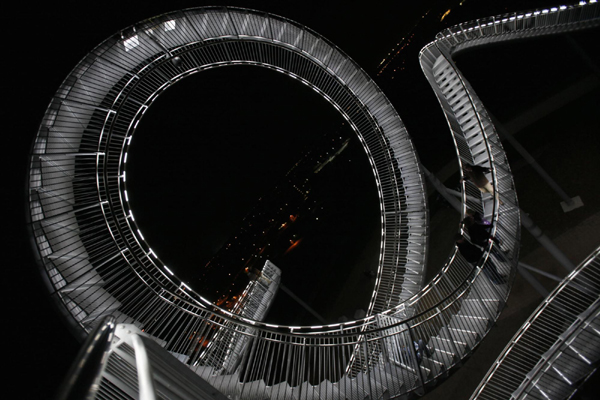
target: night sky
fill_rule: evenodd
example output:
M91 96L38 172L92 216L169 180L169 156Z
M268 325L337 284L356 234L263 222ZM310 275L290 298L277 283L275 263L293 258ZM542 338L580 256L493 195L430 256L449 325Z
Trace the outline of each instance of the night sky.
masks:
M9 333L9 363L14 362L14 376L40 376L30 388L20 387L19 398L50 398L78 351L78 345L58 317L39 278L29 241L26 223L25 183L28 153L38 125L53 94L76 63L103 40L121 29L147 18L174 10L205 5L230 5L262 10L286 17L308 26L337 45L373 76L382 60L434 4L439 9L450 1L388 2L383 5L360 1L328 2L326 6L303 2L227 1L195 2L169 1L161 4L132 2L95 2L82 6L82 2L62 2L58 5L12 7L2 13L3 60L4 68L2 113L4 129L8 188L3 191L4 208L9 220L4 250L8 275L3 281L6 304L9 312L5 324ZM303 85L275 72L232 66L198 74L169 89L153 106L142 121L131 146L132 175L140 184L132 189L132 205L140 210L140 225L155 219L154 227L163 231L170 241L156 246L160 256L161 246L174 252L190 252L189 240L193 239L195 256L206 257L217 250L255 201L296 157L315 131L339 128L341 120L332 107ZM403 94L427 93L429 105L435 108L436 102L423 78L415 78L416 89L407 83L388 83L393 93L388 93L417 142L427 142L431 129L419 128L430 110L416 110L406 101L406 110L394 101ZM435 160L438 151L434 146L430 155L420 155L424 161ZM445 129L441 113L437 109L432 118ZM181 188L182 192L170 192L168 184ZM185 157L179 156L182 146L188 150ZM144 174L143 170L152 168L153 174ZM478 2L491 5L498 2Z

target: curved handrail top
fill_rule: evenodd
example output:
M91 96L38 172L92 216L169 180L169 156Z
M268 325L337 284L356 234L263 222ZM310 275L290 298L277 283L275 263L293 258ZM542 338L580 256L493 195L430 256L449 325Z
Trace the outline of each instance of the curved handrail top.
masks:
M111 316L106 316L100 322L89 334L84 343L58 391L57 400L75 400L80 399L87 394L95 393L98 388L98 382L107 357L111 349L112 340L117 326L115 317Z

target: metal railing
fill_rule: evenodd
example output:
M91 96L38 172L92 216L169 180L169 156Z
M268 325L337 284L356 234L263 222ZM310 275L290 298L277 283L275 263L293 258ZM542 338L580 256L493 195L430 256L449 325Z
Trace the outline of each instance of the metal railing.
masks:
M154 400L158 398L225 400L224 396L213 387L191 372L181 363L132 325L120 324L116 325L114 316L106 316L89 335L59 392L58 399L123 399L138 398L142 400Z
M66 400L93 399L98 391L103 370L110 351L114 333L116 328L115 319L111 316L105 316L96 327L88 336L71 367L56 396L57 400Z
M30 171L30 206L32 223L40 256L58 297L83 329L90 329L102 315L113 314L118 322L133 324L187 364L189 368L225 394L245 398L377 398L423 392L474 350L502 311L516 270L520 233L519 213L510 170L499 140L484 107L452 61L452 53L470 44L470 36L457 33L440 36L421 52L421 65L445 112L461 165L466 163L490 168L491 193L484 193L470 181L463 184L462 207L479 212L492 223L492 233L501 246L490 240L477 263L471 264L456 249L436 277L418 293L425 254L427 232L423 181L412 146L396 112L373 82L351 60L323 38L290 20L246 10L205 8L180 11L137 24L104 42L76 67L52 101L35 142ZM322 326L282 326L254 321L214 306L173 277L146 243L128 206L125 168L128 146L140 118L160 93L179 79L207 68L243 63L257 65L283 72L307 84L332 103L349 120L369 156L378 185L383 222L380 264L370 315L360 320ZM209 343L218 332L228 332L227 336L246 337L248 344L239 364L233 372L211 362ZM511 39L511 19L498 23L506 35L494 31L494 40ZM526 18L546 18L541 12ZM569 29L577 29L577 23L569 21Z
M126 165L130 143L138 123L148 108L163 91L186 76L214 67L243 64L262 66L298 79L325 98L346 118L357 134L367 154L377 183L382 221L381 248L376 286L369 308L373 312L384 310L411 296L421 288L426 248L426 212L424 184L416 160L416 155L400 118L378 87L356 64L332 44L307 28L282 18L248 10L229 8L202 8L174 12L132 26L108 39L91 52L69 75L50 104L36 138L30 166L30 207L32 224L41 260L52 283L52 290L84 331L100 316L109 312L126 322L134 322L120 299L142 296L175 296L191 309L215 307L171 274L145 240L128 202ZM145 288L134 293L127 289L127 282L142 281Z
M578 268L568 275L540 305L518 331L500 355L473 394L472 399L521 399L531 395L538 395L554 399L563 399L570 398L582 382L595 371L600 357L600 275L600 248L598 248L580 264Z

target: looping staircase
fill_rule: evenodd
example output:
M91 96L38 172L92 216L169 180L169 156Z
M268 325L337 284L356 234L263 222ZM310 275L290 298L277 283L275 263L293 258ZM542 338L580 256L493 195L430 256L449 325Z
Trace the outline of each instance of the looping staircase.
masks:
M476 211L492 222L492 234L502 245L489 241L481 259L473 266L455 249L438 275L420 290L427 240L424 188L416 156L401 120L376 85L339 49L306 28L282 18L234 8L212 8L185 10L145 21L107 40L82 61L67 79L49 107L36 140L30 167L30 209L36 243L52 292L82 329L88 331L104 316L113 314L117 322L139 331L153 354L171 365L185 366L226 396L238 399L382 399L421 394L469 356L493 325L506 303L517 266L520 235L519 211L510 168L494 127L480 100L452 61L452 55L461 49L497 41L583 28L599 22L596 3L478 20L443 31L421 53L419 62L445 113L460 163L488 167L495 194L483 193L470 182L463 183L462 208ZM382 211L382 252L375 291L368 316L362 320L324 326L290 327L265 324L216 308L171 275L144 240L127 202L125 165L132 134L148 106L169 84L217 63L227 63L227 57L276 70L298 79L328 99L349 120L364 146L376 176ZM134 397L136 384L128 374L114 373L103 381L117 398ZM121 343L115 348L106 370L131 371L131 350ZM240 338L243 348L235 351L227 366L210 352L227 353L231 340L213 341L217 337ZM159 397L171 398L174 394L158 387ZM182 362L175 365L161 348L176 356ZM193 398L193 394L180 393L180 398ZM411 280L397 272L411 273Z

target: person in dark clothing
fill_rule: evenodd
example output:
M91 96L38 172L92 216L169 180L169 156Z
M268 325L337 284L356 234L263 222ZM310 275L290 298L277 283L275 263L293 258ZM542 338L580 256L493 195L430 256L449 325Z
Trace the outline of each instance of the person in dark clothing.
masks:
M460 233L457 237L456 244L461 255L471 264L475 264L479 261L482 256L484 252L481 248L473 244L468 242Z
M427 344L426 346L424 342L422 339L418 339L418 341L413 341L413 346L415 350L416 355L418 364L420 365L422 361L423 357L423 355L427 356L428 358L431 357L432 353L433 353L431 349Z
M466 217L463 220L463 225L469 234L470 239L472 243L479 246L486 247L491 236L492 226L490 222L482 217L480 213L469 210L468 209ZM498 244L498 241L494 238L491 239Z
M484 253L484 249L469 242L460 234L457 237L456 244L461 255L471 264L476 264L480 260ZM505 283L506 279L504 276L500 275L492 259L488 259L486 263L483 266L483 271L490 281L497 285Z
M419 366L421 364L424 356L431 357L435 350L435 349L424 343L423 339L413 340L413 347L415 352L415 356ZM402 354L404 358L406 363L409 364L412 356L412 353L409 345L401 348Z
M499 255L495 253L500 250L506 254L510 252L507 250L502 250L501 241L496 237L491 235L492 233L492 226L491 222L482 217L482 215L478 212L468 209L466 213L466 217L463 220L463 225L469 234L470 240L473 244L484 247L486 247L490 239L497 245L492 250L492 254Z

